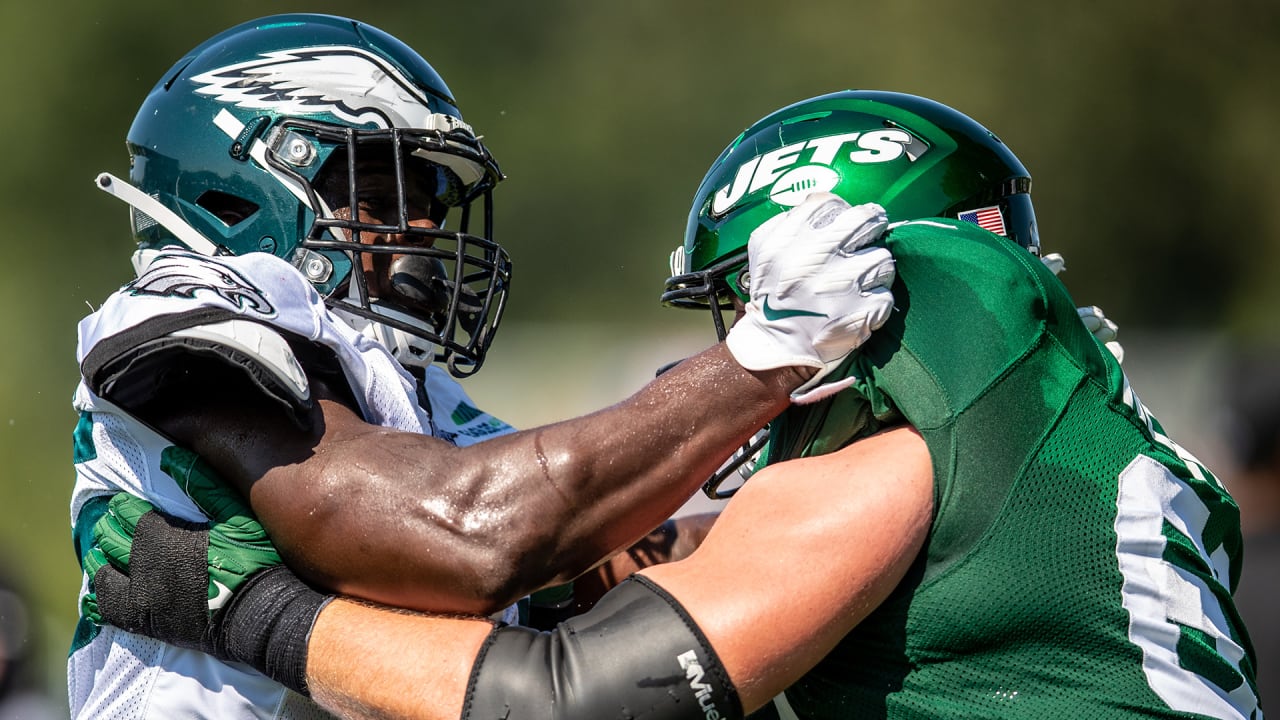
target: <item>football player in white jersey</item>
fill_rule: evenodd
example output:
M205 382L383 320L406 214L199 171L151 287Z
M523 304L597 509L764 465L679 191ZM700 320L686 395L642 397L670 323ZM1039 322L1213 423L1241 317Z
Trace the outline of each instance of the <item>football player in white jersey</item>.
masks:
M129 132L130 178L102 174L96 184L130 206L137 276L79 325L75 487L70 510L77 551L84 560L94 523L113 512L109 498L124 490L176 519L138 525L139 537L166 538L159 558L135 557L134 580L154 571L181 585L192 567L173 564L194 541L227 576L209 587L208 611L220 611L237 568L215 558L219 545L191 529L208 518L184 489L225 480L244 497L292 566L313 584L374 601L436 611L510 616L511 605L531 591L570 579L636 541L669 516L731 452L796 399L821 391L820 381L890 312L894 261L885 249L867 247L885 226L878 209L807 205L759 239L754 311L727 339L671 370L632 397L592 415L521 433L476 408L455 381L479 370L501 319L512 270L506 251L491 240L492 190L503 175L432 67L399 40L363 23L327 15L282 15L249 22L216 35L180 59L147 96ZM144 611L123 629L91 622L99 607L123 601L162 608L141 581L125 588L87 573L81 589L82 617L68 662L70 707L77 718L306 717L324 714L301 693L303 668L286 662L265 674L197 652L218 641L197 628L189 643L160 643L134 633L161 621ZM272 637L262 646L263 657L290 658L279 643L303 641Z

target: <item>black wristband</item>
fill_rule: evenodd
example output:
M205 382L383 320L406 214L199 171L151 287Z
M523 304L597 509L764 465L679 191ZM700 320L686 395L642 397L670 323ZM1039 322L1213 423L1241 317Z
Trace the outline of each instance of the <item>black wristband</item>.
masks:
M741 702L723 666L697 626L674 598L642 576L634 576L603 596L591 611L559 625L555 631L541 633L521 627L497 627L490 635L474 664L461 720L598 720L602 718L644 718L648 720L735 720L742 717Z
M313 624L320 611L332 597L313 590L282 565L257 573L239 588L218 618L215 641L218 657L248 664L272 679L305 696L309 696L306 680L308 641Z

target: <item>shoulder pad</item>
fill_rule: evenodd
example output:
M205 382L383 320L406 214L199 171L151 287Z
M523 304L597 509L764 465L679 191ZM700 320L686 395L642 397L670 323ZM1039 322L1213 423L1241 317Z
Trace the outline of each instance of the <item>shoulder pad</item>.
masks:
M299 422L312 405L308 378L284 335L269 326L243 319L229 319L173 328L163 333L148 332L143 328L137 328L130 343L124 338L111 338L112 342L102 343L86 356L81 368L86 385L98 396L123 407L135 407L155 396L164 386L164 369L179 361L180 356L198 355L215 358L244 371L258 388L290 409Z
M271 385L289 396L295 405L309 403L310 395L307 377L289 344L281 334L269 327L255 322L239 319L192 327L174 332L169 337L188 339L240 355L254 362L258 369L270 376Z

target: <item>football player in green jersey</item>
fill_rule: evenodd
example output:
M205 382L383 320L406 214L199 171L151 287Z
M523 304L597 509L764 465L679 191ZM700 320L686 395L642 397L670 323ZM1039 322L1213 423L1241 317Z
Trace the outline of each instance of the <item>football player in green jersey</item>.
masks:
M877 432L900 433L904 423L918 431L929 451L933 474L930 529L906 579L784 695L800 717L1110 717L1131 714L1246 718L1259 715L1250 642L1231 601L1241 558L1238 508L1214 476L1172 440L1142 406L1114 358L1078 323L1071 299L1042 263L1027 170L993 134L961 114L929 100L895 93L841 92L809 100L775 112L748 129L720 156L697 193L685 242L674 254L665 300L674 305L709 307L721 329L720 310L742 306L750 271L741 252L747 231L789 203L797 187L814 187L850 200L883 204L893 225L884 240L897 259L896 313L840 373L854 387L814 405L793 407L772 424L766 463L799 457L817 460Z
M415 615L318 595L276 565L250 579L208 627L218 653L233 658L262 655L237 648L287 645L278 638L305 635L307 678L315 699L351 717L522 718L634 717L715 720L753 714L808 718L1121 718L1261 718L1251 645L1232 602L1242 554L1237 506L1212 473L1170 438L1137 398L1112 354L1088 332L1065 288L1041 260L1027 170L995 136L968 117L935 102L897 93L850 91L821 96L781 109L748 128L720 155L701 185L663 298L670 304L707 307L721 336L732 323L720 314L788 315L754 289L768 265L745 253L752 232L784 230L797 206L815 217L848 213L848 203L877 203L891 223L881 240L896 257L895 311L871 340L772 424L763 466L736 493L700 547L683 560L644 569L606 594L593 609L547 633L454 617ZM124 566L131 519L121 518L97 532L106 560Z

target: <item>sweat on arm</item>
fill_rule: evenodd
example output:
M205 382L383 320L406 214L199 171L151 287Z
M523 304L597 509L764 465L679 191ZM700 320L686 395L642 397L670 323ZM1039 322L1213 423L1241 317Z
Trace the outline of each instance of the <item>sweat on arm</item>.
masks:
M308 402L283 402L283 394L264 391L262 363L245 362L245 356L177 343L140 359L101 362L104 391L121 401L132 413L180 445L198 453L222 477L245 496L290 565L306 580L333 590L379 602L435 611L490 613L543 586L569 580L640 539L672 513L721 459L722 448L734 447L787 404L787 392L805 372L793 368L749 373L718 345L619 404L584 418L460 447L427 435L367 423L335 361L318 346L290 338L295 358L307 373ZM710 383L729 383L746 390L728 400L732 412L696 410L675 424L665 410L664 399Z

